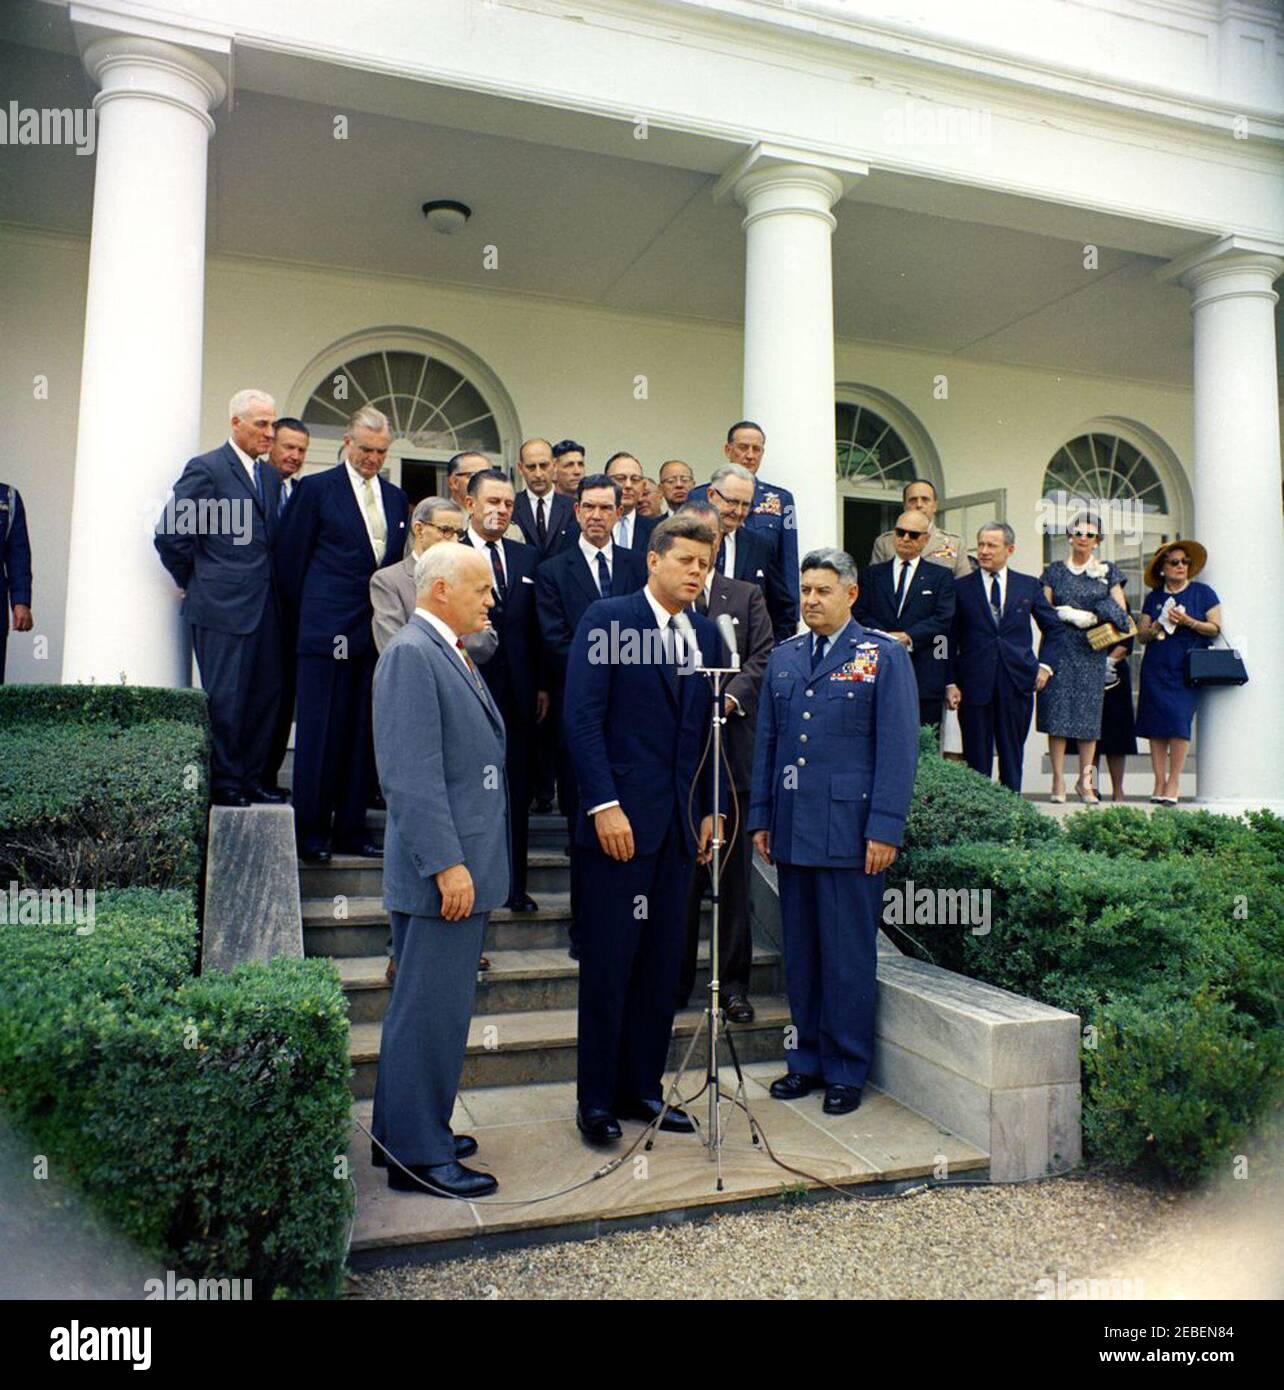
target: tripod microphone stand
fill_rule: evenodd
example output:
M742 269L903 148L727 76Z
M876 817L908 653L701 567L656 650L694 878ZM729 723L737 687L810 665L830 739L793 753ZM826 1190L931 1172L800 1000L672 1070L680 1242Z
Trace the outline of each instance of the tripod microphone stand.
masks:
M680 1100L679 1087L702 1036L707 1040L707 1070L703 1086L685 1103L690 1104L708 1092L709 1120L704 1142L716 1167L716 1191L724 1190L722 1167L723 1129L721 1107L724 1097L718 1061L720 1043L724 1041L738 1082L729 1104L745 1110L754 1146L760 1145L759 1127L746 1099L744 1076L721 1002L720 963L721 879L723 847L721 793L723 761L722 732L726 720L724 682L740 672L735 629L729 617L723 615L718 618L718 627L731 656L732 665L722 668L698 667L699 674L709 680L712 690L711 726L708 747L712 748L712 822L710 874L711 897L710 980L702 1025L696 1028L678 1070L666 1094L661 1112L653 1122L654 1129L644 1147L649 1151L668 1111ZM682 629L693 650L698 651L694 631L688 622ZM742 826L737 824L732 834L743 833Z

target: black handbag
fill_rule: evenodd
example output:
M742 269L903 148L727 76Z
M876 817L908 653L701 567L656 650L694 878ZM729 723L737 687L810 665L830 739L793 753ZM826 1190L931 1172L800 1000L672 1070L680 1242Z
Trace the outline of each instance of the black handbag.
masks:
M1249 677L1239 652L1227 644L1222 647L1191 648L1186 652L1184 667L1184 684L1195 689L1210 686L1240 686L1248 682ZM1224 634L1219 634L1224 642Z

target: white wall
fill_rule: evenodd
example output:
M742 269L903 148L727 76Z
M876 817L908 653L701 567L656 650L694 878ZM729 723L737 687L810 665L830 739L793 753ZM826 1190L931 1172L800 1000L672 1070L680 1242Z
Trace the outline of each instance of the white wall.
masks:
M666 457L685 457L703 479L720 459L724 427L741 413L741 356L739 327L681 319L630 317L537 298L463 290L400 278L350 275L258 262L214 258L208 266L202 443L211 448L226 436L226 399L238 388L251 383L276 392L281 410L295 381L314 357L340 338L381 325L426 328L460 342L487 363L513 399L523 435L574 436L586 444L593 464L621 446L637 453L650 472ZM1038 570L1032 532L1045 464L1056 447L1101 415L1129 417L1155 431L1184 463L1190 457L1191 403L1187 392L1136 383L984 365L870 344L839 342L836 353L837 379L878 387L904 403L927 430L941 459L947 491L955 494L1002 486L1008 488L1008 516L1020 534L1017 567ZM0 388L0 417L9 423L9 444L0 477L20 488L28 505L34 550L36 635L48 638L47 659L36 660L32 637L10 635L9 679L26 683L59 678L87 251L86 243L0 229L0 301L8 353ZM103 565L122 544L146 544L144 536L99 537ZM39 372L50 377L49 400L33 400L31 380ZM933 379L947 374L949 399L933 399ZM139 431L146 430L146 383L139 382ZM648 399L634 399L634 377L647 376ZM832 460L818 467L817 486L830 486ZM769 478L771 453L788 447L772 439L763 472ZM129 467L129 440L121 441L121 468Z

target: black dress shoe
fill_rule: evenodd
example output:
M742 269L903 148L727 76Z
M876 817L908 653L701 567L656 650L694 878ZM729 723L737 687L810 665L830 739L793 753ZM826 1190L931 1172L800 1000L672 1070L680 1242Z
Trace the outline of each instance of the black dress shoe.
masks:
M527 894L511 896L505 905L510 911L524 913L532 913L538 911L538 904Z
M580 958L580 953L579 948L574 944L570 944L567 951L568 956L572 961L579 962Z
M492 1175L467 1168L456 1161L438 1165L407 1165L409 1174L396 1168L388 1168L387 1183L392 1190L435 1196L446 1196L470 1199L484 1196L497 1190L498 1182Z
M752 1023L755 1018L755 1012L749 999L744 994L735 994L728 997L725 1007L726 1019L736 1023Z
M211 798L212 804L220 806L242 808L248 807L251 803L249 798L239 790L231 789L213 791Z
M553 809L553 802L550 800L536 800L533 806L533 810L538 814L550 814Z
M285 792L255 783L251 783L246 790L246 795L251 803L260 804L282 804L286 802L287 796Z
M308 848L300 848L298 855L299 859L307 864L320 865L328 864L332 859L331 851L324 847L312 847Z
M823 1107L824 1114L839 1115L850 1113L859 1107L862 1097L861 1088L847 1085L836 1084L827 1087Z
M771 1096L776 1099L789 1100L802 1098L824 1083L822 1078L791 1072L771 1083L769 1090Z
M619 1116L623 1118L650 1124L658 1117L664 1108L660 1100L646 1099L617 1106ZM661 1131L677 1133L694 1133L697 1127L690 1116L680 1109L670 1106L663 1120L658 1127Z
M616 1118L608 1110L592 1108L586 1110L578 1107L576 1117L577 1128L588 1142L598 1144L614 1142L622 1137L622 1131Z
M453 1136L454 1142L455 1156L457 1160L471 1156L478 1151L478 1142L472 1135L461 1134ZM385 1152L372 1142L371 1149L371 1158L372 1166L379 1168L384 1168L388 1166Z
M335 846L336 852L350 856L366 858L382 858L384 852L382 846L375 842L367 840L354 845Z

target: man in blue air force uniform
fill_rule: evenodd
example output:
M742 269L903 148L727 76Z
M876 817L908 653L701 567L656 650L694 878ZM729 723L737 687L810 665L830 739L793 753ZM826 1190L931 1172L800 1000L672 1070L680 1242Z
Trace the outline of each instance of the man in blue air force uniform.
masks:
M872 1059L877 958L876 945L885 872L902 842L917 764L918 700L913 666L905 649L887 634L860 626L849 614L858 594L856 567L846 552L823 548L804 557L801 578L802 617L810 632L779 645L772 653L761 692L751 802L747 825L759 855L777 865L783 930L786 983L798 1043L788 1056L788 1073L769 1088L777 1099L796 1099L825 1084L824 1111L842 1115L858 1108Z

